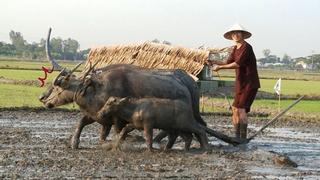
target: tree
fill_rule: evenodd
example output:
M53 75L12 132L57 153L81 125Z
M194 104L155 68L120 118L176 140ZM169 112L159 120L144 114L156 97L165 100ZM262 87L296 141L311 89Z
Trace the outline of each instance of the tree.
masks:
M11 41L13 46L16 48L17 54L21 55L25 50L27 42L24 39L21 33L20 32L16 32L12 30L11 30L9 34L10 38Z
M12 30L9 33L11 43L0 42L0 55L9 56L14 56L26 58L31 59L41 59L46 57L45 49L46 39L41 39L39 43L37 42L33 42L29 44L26 40L24 40L23 36L20 32L16 32ZM52 38L50 44L51 50L51 54L54 59L66 59L70 60L81 59L85 59L89 51L89 49L84 50L80 52L80 45L78 41L73 39L69 38L65 40L59 37L55 38Z
M265 49L264 48L263 53L266 59L267 58L268 58L271 52L271 50L269 49Z
M8 56L12 56L16 55L16 51L15 47L11 44L8 44L4 42L0 42L0 54L3 55Z
M164 40L162 43L163 44L170 45L172 44L168 41Z
M90 51L90 49L84 49L86 50L82 50L78 53L79 55L78 59L82 60L86 59Z
M155 43L159 43L161 42L157 39L152 40L151 42Z
M78 54L78 50L80 46L78 42L79 41L73 40L75 39L68 38L68 39L63 41L63 55L64 59L67 59L72 60L77 59Z
M27 43L26 42L23 37L21 33L20 32L16 32L12 30L11 30L9 34L10 39L13 45L17 47L19 46L23 46Z
M51 54L54 59L62 59L63 47L63 40L59 37L57 38L52 38L50 42L51 50Z
M314 54L310 56L309 61L312 66L313 69L318 69L319 71L320 67L320 54Z
M291 62L291 57L286 54L285 53L282 59L282 63L286 64L290 64Z

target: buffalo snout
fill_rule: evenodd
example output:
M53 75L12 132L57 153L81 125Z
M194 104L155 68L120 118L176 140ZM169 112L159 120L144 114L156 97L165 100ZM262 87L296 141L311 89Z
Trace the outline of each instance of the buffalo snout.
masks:
M51 103L48 103L44 105L46 106L46 107L50 109L54 107L55 106Z
M43 102L44 101L46 96L43 94L42 93L39 97L39 101Z

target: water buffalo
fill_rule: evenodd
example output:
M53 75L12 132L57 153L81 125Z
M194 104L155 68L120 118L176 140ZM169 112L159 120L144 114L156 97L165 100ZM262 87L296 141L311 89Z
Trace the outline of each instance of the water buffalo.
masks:
M185 141L185 149L188 150L192 140L192 133L194 133L200 142L202 148L208 149L208 141L205 130L201 126L194 118L192 110L189 105L182 101L177 99L176 100L155 98L128 98L110 97L104 106L98 113L98 118L106 118L114 116L119 117L119 119L125 120L128 124L121 130L120 137L117 142L115 147L118 147L120 141L124 140L125 135L133 129L143 129L149 150L152 150L152 145L153 129L162 129L169 133L169 141L165 149L170 149L173 145L178 135L181 135Z
M193 115L199 124L206 125L199 113L199 91L195 82L184 70L153 70L141 68L133 65L123 64L117 64L94 70L94 66L79 76L75 76L73 73L79 66L80 64L70 71L64 67L48 88L38 99L47 107L51 108L73 102L77 103L84 114L83 118L79 122L71 142L71 147L78 148L80 135L83 127L94 122L99 122L102 126L99 140L104 141L109 132L114 121L107 119L101 119L97 118L97 113L103 106L110 96L123 97L152 97L174 99L179 99L188 104L193 111ZM49 44L51 28L47 38L46 48L47 56L55 69L61 69L61 67L51 58ZM216 137L230 143L238 144L232 139L212 130L210 133ZM124 125L120 124L117 129L121 129Z

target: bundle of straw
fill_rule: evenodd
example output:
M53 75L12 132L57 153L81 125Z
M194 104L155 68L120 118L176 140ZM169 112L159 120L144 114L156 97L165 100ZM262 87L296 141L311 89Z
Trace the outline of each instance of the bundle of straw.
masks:
M145 43L135 44L120 45L110 46L106 46L98 48L92 48L89 54L85 65L85 69L90 68L90 63L93 64L97 63L96 67L98 68L113 64L131 64L136 65L142 67L156 69L182 69L191 74L195 76L199 74L202 69L203 69L205 61L207 60L209 55L209 51L216 53L223 52L229 50L225 48L212 50L194 49L181 47L177 47L164 44L155 43L149 42L143 42Z

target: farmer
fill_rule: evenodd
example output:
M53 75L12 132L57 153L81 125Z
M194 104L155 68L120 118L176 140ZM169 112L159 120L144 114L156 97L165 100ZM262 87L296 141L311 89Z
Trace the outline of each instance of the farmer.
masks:
M236 138L247 139L247 126L248 122L247 113L250 112L250 107L254 100L259 87L260 89L260 84L258 75L256 62L256 58L251 45L244 40L251 36L251 33L246 30L239 24L234 24L224 35L224 37L229 40L232 40L236 43L228 59L224 61L210 60L206 62L210 66L214 65L213 68L214 71L218 71L221 69L235 69L236 75L235 82L234 97L234 101L232 105L232 123L234 127Z

